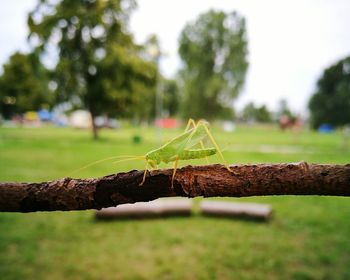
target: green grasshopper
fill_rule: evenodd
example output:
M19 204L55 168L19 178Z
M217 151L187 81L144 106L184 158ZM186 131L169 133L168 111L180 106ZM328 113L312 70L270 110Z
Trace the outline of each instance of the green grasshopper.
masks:
M194 119L190 119L186 127L185 132L166 143L157 149L151 151L142 156L117 156L104 159L95 162L85 166L75 171L75 172L104 161L119 158L125 158L114 163L118 162L137 159L145 160L146 164L142 180L140 186L144 184L149 166L153 168L158 168L158 166L161 162L165 163L174 162L171 184L172 188L179 160L184 160L206 158L217 153L218 153L224 163L226 168L231 172L233 172L229 167L225 160L221 151L209 130L207 122L202 120L195 123ZM215 147L210 148L205 148L203 142L203 141L207 136ZM193 147L200 144L200 148L194 149Z
M172 188L179 160L184 160L204 158L218 153L225 164L226 167L231 173L232 171L227 164L220 149L209 130L207 121L200 121L196 124L191 118L187 125L184 133L178 136L157 149L150 151L143 157L137 157L146 160L146 164L141 186L145 181L149 165L153 168L157 168L161 162L167 163L174 162L172 178ZM203 141L204 137L208 137L214 146L214 148L204 148ZM193 149L193 147L198 144L202 147L199 149ZM190 129L191 125L194 127Z

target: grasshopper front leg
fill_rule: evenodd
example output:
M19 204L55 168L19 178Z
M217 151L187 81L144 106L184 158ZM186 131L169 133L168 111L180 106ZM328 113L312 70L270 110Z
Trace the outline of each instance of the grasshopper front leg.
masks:
M138 185L141 186L144 184L146 177L148 169L148 163L146 160L145 170L144 171L143 178L140 184Z
M175 161L174 162L173 172L172 176L171 185L171 189L174 190L174 181L176 172L178 165L179 157L177 156Z

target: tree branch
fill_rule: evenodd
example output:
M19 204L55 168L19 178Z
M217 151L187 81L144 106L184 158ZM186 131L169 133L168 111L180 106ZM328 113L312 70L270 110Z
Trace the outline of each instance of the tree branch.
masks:
M138 186L142 180L143 171L133 171L105 176L100 178L82 179L65 178L60 180L38 183L0 183L0 211L19 212L96 209L141 201L148 201L163 197L177 196L194 197L198 196L211 197L237 197L275 195L315 195L350 196L350 164L344 165L322 165L302 163L295 164L266 164L244 165L231 165L234 174L221 165L187 166L177 170L174 182L174 189L171 188L172 169L162 169L148 172L146 181L142 186Z

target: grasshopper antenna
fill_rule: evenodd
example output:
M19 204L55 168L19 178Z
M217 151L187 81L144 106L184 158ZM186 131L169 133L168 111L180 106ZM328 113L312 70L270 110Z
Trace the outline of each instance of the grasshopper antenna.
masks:
M128 159L131 158L136 158L135 156L127 155L123 155L119 156L116 156L110 157L95 161L84 166L73 171L68 174L68 176L72 176L71 175L83 170L87 168L103 162L115 159L122 158ZM121 161L123 161L122 159Z
M126 158L112 162L113 164L126 161L135 160L144 160L147 158L144 156L133 156L129 158Z

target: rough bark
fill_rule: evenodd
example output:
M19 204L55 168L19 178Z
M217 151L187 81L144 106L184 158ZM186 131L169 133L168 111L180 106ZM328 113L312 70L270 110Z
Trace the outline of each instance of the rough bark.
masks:
M138 186L142 180L143 171L133 171L105 176L100 178L82 179L65 178L60 180L38 183L0 183L0 211L19 212L96 209L141 201L149 201L161 197L179 196L190 197L200 196L209 197L234 197L280 195L315 195L350 196L350 165L329 165L307 164L303 162L296 164L266 164L244 165L231 165L233 172L229 172L223 165L189 166L177 170L173 189L171 184L172 169L162 169L148 172L146 181L142 186Z

